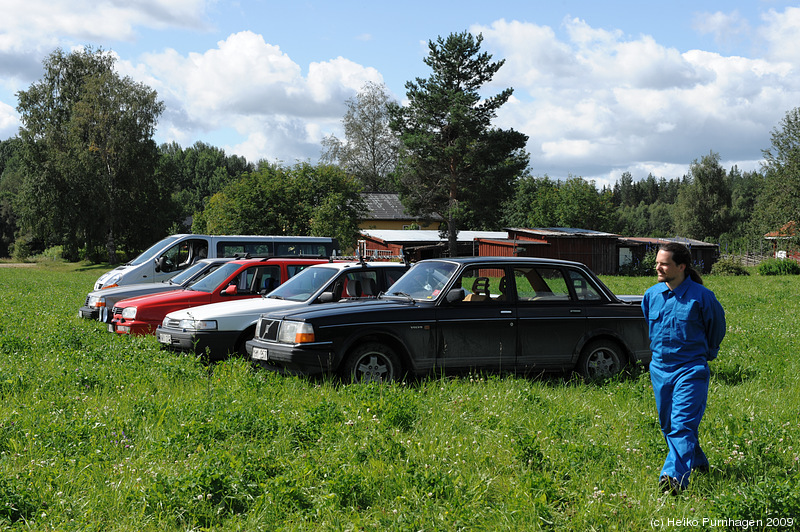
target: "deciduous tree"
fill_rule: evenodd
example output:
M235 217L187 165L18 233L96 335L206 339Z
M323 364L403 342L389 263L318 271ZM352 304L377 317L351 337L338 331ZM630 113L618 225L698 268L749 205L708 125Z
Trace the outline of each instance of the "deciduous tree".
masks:
M391 176L396 167L398 159L399 141L389 126L389 105L392 101L385 85L372 82L367 82L358 93L356 97L346 100L346 112L343 118L344 140L331 135L322 140L323 150L321 162L327 164L335 164L357 177L362 183L366 191L381 192L395 191L395 187L391 180Z
M117 238L136 241L138 234L150 234L160 222L158 215L168 194L162 194L154 178L158 150L152 139L158 119L164 108L155 91L115 72L113 54L87 48L66 54L58 48L44 62L44 76L27 90L18 92L18 109L22 124L20 136L24 144L24 182L20 193L25 207L21 213L21 225L48 245L62 244L67 258L76 258L80 245L90 248L97 244L105 244L110 262L115 262Z
M731 192L730 183L725 170L721 167L719 154L711 152L699 161L695 160L690 166L688 181L680 190L675 207L675 228L680 235L700 240L717 239L730 228L731 218Z
M771 147L763 151L764 161L763 171L764 175L763 188L754 210L754 219L761 232L774 231L790 221L800 222L800 107L788 111L778 127L772 130Z

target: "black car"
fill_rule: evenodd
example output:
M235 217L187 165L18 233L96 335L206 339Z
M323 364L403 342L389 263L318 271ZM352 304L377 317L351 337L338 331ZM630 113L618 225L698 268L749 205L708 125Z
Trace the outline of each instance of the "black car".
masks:
M421 260L376 300L270 313L260 318L254 338L246 343L247 352L265 368L281 372L305 374L334 373L353 381L391 381L407 374L454 373L475 370L508 371L527 373L575 370L588 380L605 378L620 372L627 364L650 361L647 326L639 304L641 297L617 298L587 267L580 263L547 259L492 257Z

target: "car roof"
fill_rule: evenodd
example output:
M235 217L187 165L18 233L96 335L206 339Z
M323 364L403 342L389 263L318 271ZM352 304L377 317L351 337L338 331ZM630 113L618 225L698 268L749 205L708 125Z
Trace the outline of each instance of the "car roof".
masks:
M404 268L408 267L404 263L383 261L369 262L345 261L347 262L332 262L316 264L311 267L325 267L339 269L339 270L346 269L353 269L365 267L374 268Z
M297 258L277 257L265 257L261 258L251 258L247 259L243 258L234 258L231 262L235 264L244 265L250 265L258 263L281 264L290 264L288 265L304 264L311 265L318 264L327 259L301 257Z

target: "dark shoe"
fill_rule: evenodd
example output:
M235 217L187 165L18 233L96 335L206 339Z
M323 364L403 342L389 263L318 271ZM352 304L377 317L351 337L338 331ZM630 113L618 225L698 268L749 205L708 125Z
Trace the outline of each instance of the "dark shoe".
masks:
M662 492L672 494L670 495L677 496L682 490L679 481L675 478L664 475L660 477L659 483L659 487Z

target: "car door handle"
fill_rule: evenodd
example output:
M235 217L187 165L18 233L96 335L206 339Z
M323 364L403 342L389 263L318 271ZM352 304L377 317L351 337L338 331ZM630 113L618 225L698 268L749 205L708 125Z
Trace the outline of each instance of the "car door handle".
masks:
M570 313L575 314L579 314L583 311L580 309L572 309L571 308Z
M503 314L512 314L512 310L501 310L500 313Z

